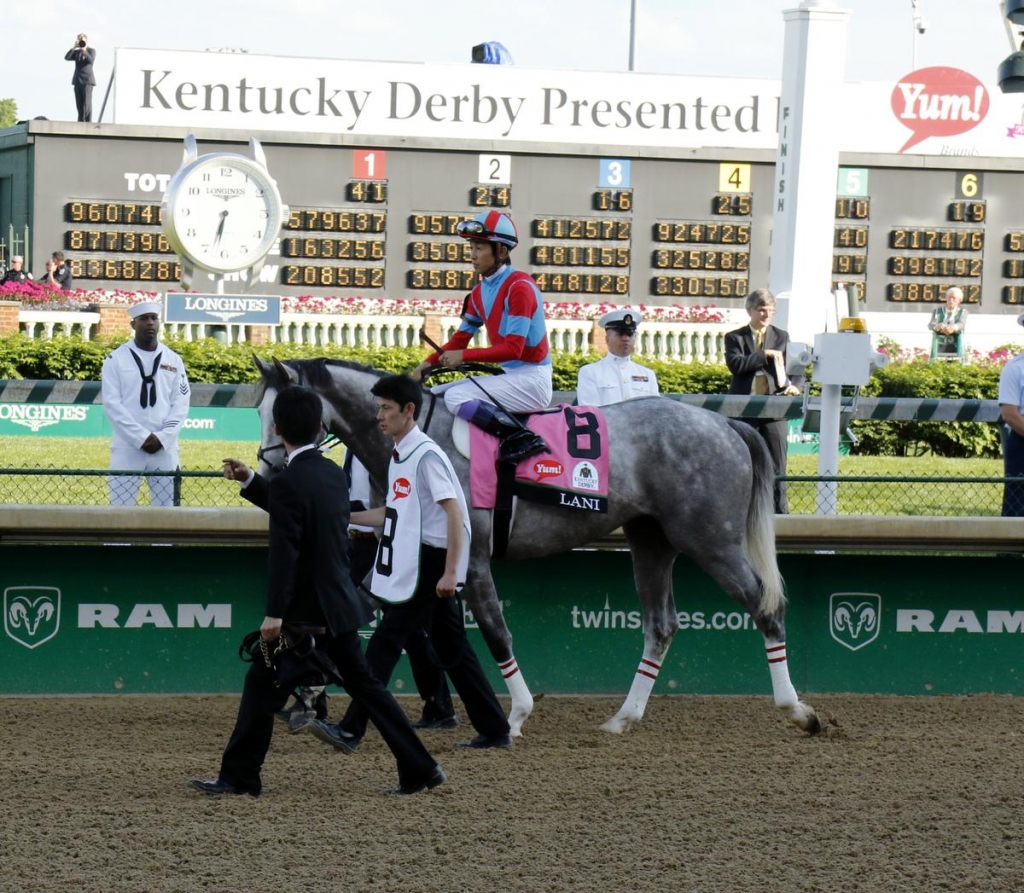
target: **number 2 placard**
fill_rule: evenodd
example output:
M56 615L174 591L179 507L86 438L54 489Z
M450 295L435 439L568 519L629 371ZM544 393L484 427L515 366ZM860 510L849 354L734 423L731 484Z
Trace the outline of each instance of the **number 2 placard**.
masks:
M511 155L479 155L478 183L495 184L507 185L511 183Z

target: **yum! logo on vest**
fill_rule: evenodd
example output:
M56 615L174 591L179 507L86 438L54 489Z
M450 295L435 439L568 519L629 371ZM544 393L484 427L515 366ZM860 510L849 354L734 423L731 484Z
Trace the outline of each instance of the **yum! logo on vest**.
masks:
M393 491L392 501L396 501L411 495L412 486L409 480L405 478L397 478L393 483L392 487Z

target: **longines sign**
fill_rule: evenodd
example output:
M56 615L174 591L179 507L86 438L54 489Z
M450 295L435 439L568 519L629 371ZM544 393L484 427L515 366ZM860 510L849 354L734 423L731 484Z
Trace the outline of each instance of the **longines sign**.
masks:
M166 296L165 315L166 322L181 323L226 323L252 325L279 325L281 320L281 296L181 293L169 292Z
M590 71L530 69L487 65L429 65L119 48L116 53L114 120L119 124L345 134L355 136L480 140L495 143L521 141L574 145L697 148L775 149L778 143L779 81ZM897 81L847 84L832 99L844 151L861 152L1003 156L1024 154L1024 141L1011 138L1020 119L1019 104L965 72L951 67L932 67L909 73Z

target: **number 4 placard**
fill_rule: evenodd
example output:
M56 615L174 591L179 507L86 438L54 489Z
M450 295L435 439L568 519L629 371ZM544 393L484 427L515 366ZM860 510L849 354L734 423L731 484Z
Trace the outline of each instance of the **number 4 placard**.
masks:
M511 155L479 155L478 183L507 185L511 184Z
M369 150L359 149L353 153L352 179L373 180L386 180L386 151L374 149Z
M751 193L751 164L720 163L718 191L722 193Z

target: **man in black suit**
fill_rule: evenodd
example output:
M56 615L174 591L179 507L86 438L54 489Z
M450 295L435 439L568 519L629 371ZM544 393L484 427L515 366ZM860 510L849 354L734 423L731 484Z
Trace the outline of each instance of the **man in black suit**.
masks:
M794 396L800 393L801 375L792 381L787 378L785 369L788 332L769 324L775 312L775 298L768 289L756 289L746 299L745 308L750 318L750 324L725 335L726 363L732 375L728 394L783 395ZM782 476L786 474L787 452L787 423L785 419L743 419L759 432L769 448L777 474ZM775 490L775 511L779 514L789 513L785 481L778 481Z
M242 482L244 497L270 513L268 579L265 617L260 630L262 640L273 643L280 637L284 623L327 627L327 636L317 636L317 645L334 662L351 697L364 709L397 759L400 785L388 792L407 795L443 784L447 776L418 739L400 705L370 671L360 645L358 629L372 617L365 601L355 591L349 574L347 529L349 518L348 481L342 469L321 454L316 445L322 432L322 405L319 397L307 388L289 387L279 393L272 408L275 428L285 444L286 468L268 482L236 459L224 459L225 477ZM286 702L291 688L279 687L257 659L247 674L235 727L223 755L219 776L211 781L193 780L191 785L208 794L249 794L257 797L261 792L260 771L272 737L274 714Z
M74 89L79 122L91 122L92 112L92 90L96 83L93 66L96 56L96 50L87 46L87 37L83 32L77 36L74 46L65 54L65 60L75 62L75 68L72 81Z

